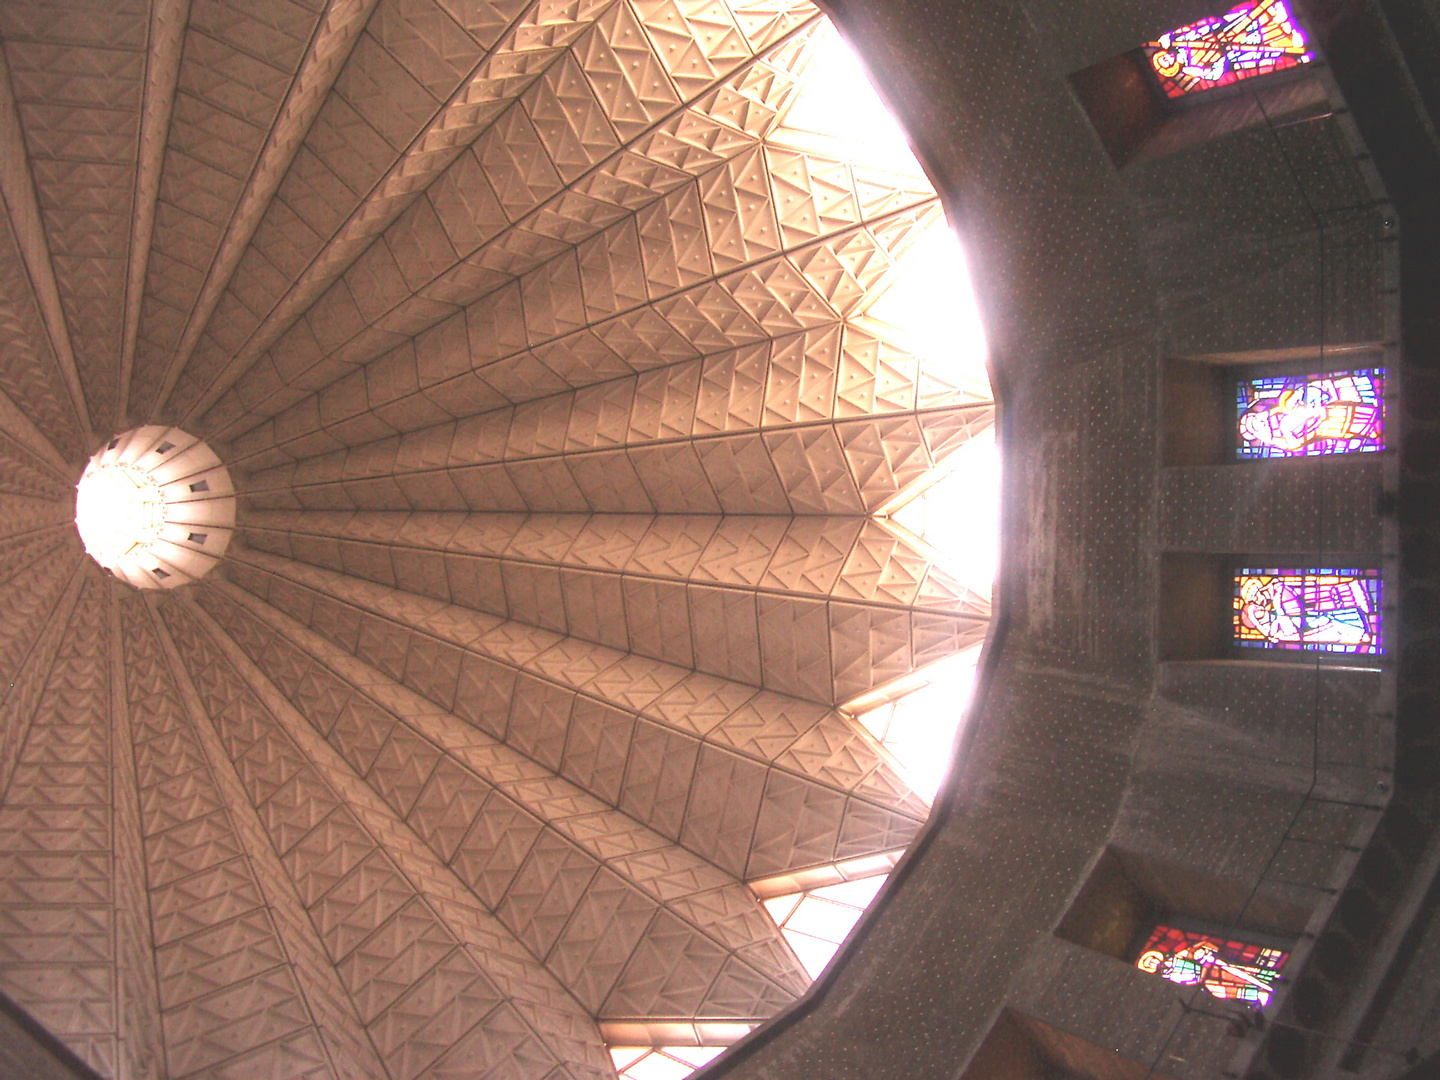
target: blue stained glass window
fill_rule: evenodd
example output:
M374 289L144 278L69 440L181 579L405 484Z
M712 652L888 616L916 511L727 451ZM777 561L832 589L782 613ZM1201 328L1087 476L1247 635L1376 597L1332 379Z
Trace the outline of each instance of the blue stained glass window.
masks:
M1174 98L1310 62L1314 57L1304 34L1282 0L1248 0L1221 16L1208 18L1171 31L1149 46L1151 64L1167 96Z
M1375 367L1320 375L1284 376L1243 380L1238 385L1237 404L1239 442L1238 456L1245 459L1371 452L1384 450L1384 371Z
M1236 645L1250 647L1357 654L1383 654L1382 633L1381 579L1378 569L1243 569L1235 575L1233 624Z

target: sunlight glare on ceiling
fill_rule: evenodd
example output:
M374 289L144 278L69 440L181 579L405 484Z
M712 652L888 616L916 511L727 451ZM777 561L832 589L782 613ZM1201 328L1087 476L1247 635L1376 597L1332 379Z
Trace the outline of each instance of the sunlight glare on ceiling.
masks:
M968 588L982 597L990 597L1000 558L1000 455L992 429L970 439L940 466L940 476L913 498L891 513L890 519L926 543L940 562Z
M828 21L816 34L810 45L811 54L800 89L773 140L785 142L788 136L811 134L839 143L829 148L832 154L857 164L878 166L888 171L924 175L900 126L881 99L857 55Z
M992 396L986 367L987 343L964 254L955 234L942 217L903 253L879 297L866 308L866 316L888 324L897 340L922 361L922 373L926 371L981 398Z

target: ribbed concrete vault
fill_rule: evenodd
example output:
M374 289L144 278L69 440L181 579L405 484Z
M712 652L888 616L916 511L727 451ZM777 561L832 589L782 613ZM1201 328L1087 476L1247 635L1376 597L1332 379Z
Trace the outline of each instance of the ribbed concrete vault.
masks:
M756 1023L795 999L810 981L749 883L901 851L929 813L887 751L841 705L982 640L990 606L884 514L994 421L984 374L923 353L872 311L915 244L945 225L934 191L913 161L847 157L843 139L787 121L815 52L833 32L814 7L790 0L140 0L95 4L1 3L0 333L0 988L102 1074L118 1077L611 1077L601 1023ZM83 554L70 521L80 463L112 434L143 424L178 425L208 441L234 476L240 502L235 543L206 580L160 597L107 579Z

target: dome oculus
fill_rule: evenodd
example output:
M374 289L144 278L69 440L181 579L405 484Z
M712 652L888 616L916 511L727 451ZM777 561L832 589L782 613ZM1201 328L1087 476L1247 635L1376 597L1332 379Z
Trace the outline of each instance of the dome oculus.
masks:
M200 578L212 568L227 549L234 525L235 501L229 472L206 442L175 428L146 426L116 437L92 457L77 483L75 523L87 553L105 569L139 589L171 588Z
M88 467L77 487L76 522L88 553L103 565L110 565L116 560L141 553L157 539L164 524L164 498L157 483L144 471L124 464L109 464Z

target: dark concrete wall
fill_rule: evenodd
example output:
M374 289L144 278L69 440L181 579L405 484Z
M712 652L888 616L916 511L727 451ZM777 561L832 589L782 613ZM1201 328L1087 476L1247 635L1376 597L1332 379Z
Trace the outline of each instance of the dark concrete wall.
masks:
M1315 1065L1304 1048L1291 1053L1305 1015L1272 1039L1235 1008L1144 974L1122 959L1053 933L1102 857L1122 863L1134 888L1158 908L1293 934L1296 945L1287 976L1298 984L1395 791L1395 667L1227 658L1164 661L1160 641L1166 621L1210 617L1163 602L1161 565L1168 554L1216 559L1280 553L1316 565L1383 565L1392 602L1402 591L1392 505L1399 478L1396 452L1356 459L1162 466L1165 365L1187 357L1303 355L1360 347L1400 370L1397 217L1332 73L1322 61L1310 72L1330 106L1294 122L1262 123L1116 168L1082 109L1069 76L1221 6L1177 3L833 1L829 6L911 132L967 248L991 344L1005 466L1004 556L995 627L958 765L933 821L828 977L801 1004L706 1071L705 1077L837 1080L960 1076L982 1043L974 1074L1213 1077L1261 1067L1296 1076ZM1300 1006L1283 989L1268 1013L1289 1023ZM1393 630L1392 655L1406 646L1405 630Z

